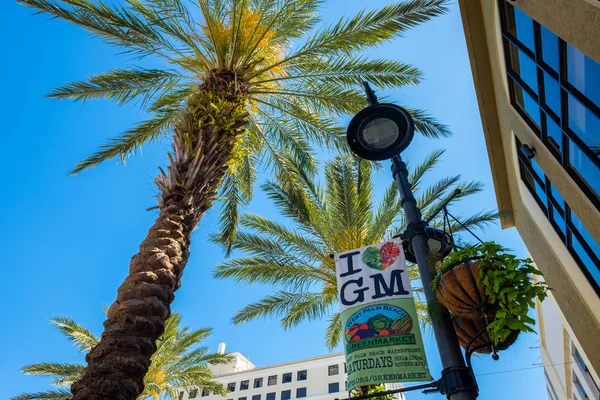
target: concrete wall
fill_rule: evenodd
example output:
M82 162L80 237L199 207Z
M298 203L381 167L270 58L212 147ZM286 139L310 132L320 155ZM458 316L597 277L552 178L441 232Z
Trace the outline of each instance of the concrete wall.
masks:
M600 243L600 214L510 104L508 91L497 0L459 0L474 79L498 202L499 209L512 212L512 217L503 221L503 227L515 225L533 257L549 284L554 290L553 294L582 348L589 357L590 364L596 371L600 371L600 300L519 176L514 137L536 148L536 160L593 237ZM518 0L511 3L600 63L600 9L583 0Z

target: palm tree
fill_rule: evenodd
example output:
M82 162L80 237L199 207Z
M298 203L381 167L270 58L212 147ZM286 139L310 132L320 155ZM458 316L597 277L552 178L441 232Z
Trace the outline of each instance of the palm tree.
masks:
M124 160L144 144L167 137L172 144L167 167L157 178L159 215L130 264L130 273L118 290L117 300L110 307L101 339L86 358L88 365L79 381L71 387L75 399L97 399L132 400L143 391L143 378L150 366L150 358L156 349L156 339L162 335L172 302L188 259L191 236L200 219L219 194L224 206L221 219L221 238L230 246L235 238L239 206L250 200L258 167L263 163L276 171L287 167L280 151L288 148L305 170L314 170L316 165L311 148L312 144L344 149L343 130L336 122L338 116L356 112L365 105L359 83L367 79L383 89L417 84L422 76L416 68L395 60L366 58L362 53L391 40L413 27L445 12L447 0L405 0L319 27L318 10L324 0L16 0L21 4L80 26L140 63L150 59L152 67L135 65L102 73L83 81L69 83L52 91L49 97L79 101L110 98L120 105L136 101L150 114L150 118L103 145L96 153L76 164L72 173L78 173L115 157ZM420 110L412 109L417 131L429 137L448 136L448 129Z
M394 184L388 186L379 204L374 204L371 167L369 163L348 157L338 156L324 165L324 183L315 183L318 179L299 168L288 173L293 177L282 182L268 181L262 188L287 221L279 222L253 214L243 214L240 223L243 228L237 235L234 248L248 254L231 259L216 268L214 276L218 278L232 277L236 282L271 284L279 290L255 303L243 307L232 319L235 325L261 317L272 316L281 318L283 329L289 329L302 321L329 318L329 324L325 336L326 345L331 349L339 343L341 337L339 305L334 259L329 255L380 242L405 229L406 224L401 211L401 203ZM451 189L458 187L463 191L455 200L480 192L484 186L478 182L462 182L460 176L445 177L424 188L423 180L439 161L444 151L435 151L413 169L409 178L425 219L451 194ZM494 212L480 212L465 218L458 218L467 227L481 227L495 220L499 215ZM418 297L417 308L421 322L429 321L426 306ZM415 265L409 265L409 275L413 280L419 278ZM450 226L453 232L462 231L462 227L455 223ZM417 283L413 289L419 297L422 290ZM433 227L440 227L443 220L434 220Z
M157 350L152 357L152 366L144 378L145 390L136 398L140 400L149 399L177 399L179 391L183 389L203 391L225 395L226 389L219 383L212 380L212 375L208 365L223 364L231 361L231 357L225 354L211 353L204 347L200 346L201 342L211 335L211 329L205 328L191 331L188 327L181 327L181 315L175 312L165 323L165 332L157 342ZM68 388L73 383L80 379L85 366L81 364L59 363L38 363L26 366L21 371L26 374L53 377L52 385L55 389L39 393L28 393L12 398L11 400L64 399L71 399L72 395ZM78 350L84 354L88 353L100 340L86 328L67 317L55 317L50 322L75 345Z

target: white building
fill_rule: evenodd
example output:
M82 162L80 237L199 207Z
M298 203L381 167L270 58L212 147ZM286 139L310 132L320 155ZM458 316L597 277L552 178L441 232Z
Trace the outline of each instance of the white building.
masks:
M348 399L348 394L345 390L347 378L344 353L340 353L310 358L257 368L249 359L239 352L231 353L234 358L233 362L223 365L211 366L215 380L227 387L229 392L226 397L207 393L201 393L195 389L180 392L179 400L197 399L208 400L288 400L296 399L319 400ZM219 346L219 352L224 352L225 346L222 342ZM397 400L405 400L404 394L397 394ZM400 388L399 384L393 384L394 389Z
M541 355L544 366L546 383L549 400L600 400L599 379L597 372L590 368L591 364L585 353L581 350L581 346L556 303L551 293L541 304L538 300L537 308Z

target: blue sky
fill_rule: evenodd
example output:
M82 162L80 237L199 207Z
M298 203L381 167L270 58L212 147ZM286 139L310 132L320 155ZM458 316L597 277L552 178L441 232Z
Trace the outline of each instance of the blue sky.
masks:
M100 334L104 317L101 306L113 302L117 288L127 273L129 261L157 214L145 210L155 204L153 179L159 165L164 164L167 141L145 147L142 153L123 166L114 161L72 178L65 174L76 161L93 152L97 146L145 116L135 107L118 108L109 102L71 103L43 98L51 89L66 82L129 64L128 59L115 56L115 52L75 26L43 16L31 17L32 11L5 0L0 6L4 21L0 26L0 36L5 38L1 71L4 80L1 101L5 127L0 139L0 167L3 171L3 195L0 199L0 241L5 247L4 256L5 274L3 312L5 323L0 331L0 343L4 343L0 359L0 398L8 398L23 392L47 390L49 380L21 375L18 370L25 364L43 361L80 362L82 357L47 323L52 316L67 315ZM387 94L398 103L426 109L451 127L454 138L436 141L417 138L406 152L406 159L418 161L433 149L447 148L443 166L433 174L437 177L461 172L464 178L485 181L488 190L454 208L458 213L495 208L495 198L458 8L454 3L451 13L411 31L407 36L370 54L397 58L421 67L427 80L421 86ZM262 320L234 327L229 319L242 306L271 292L266 286L236 286L233 281L211 279L211 269L224 259L222 251L207 241L208 234L217 229L217 209L209 211L194 235L191 257L173 307L184 315L184 323L194 328L210 326L215 330L207 344L216 350L217 342L226 341L229 351L241 351L259 366L327 353L323 339L324 323L306 323L290 331L282 331L276 320ZM514 347L501 354L500 362L484 357L474 360L476 374L480 374L481 400L515 398L546 399L542 369L531 364L538 362L537 335L523 335ZM485 236L515 250L521 256L528 255L515 229L503 230L493 226ZM323 13L325 21L359 10L361 1L329 0ZM439 361L431 332L423 332L434 377L439 375ZM259 193L247 210L274 216L265 197ZM376 179L384 186L389 179L387 167ZM371 0L368 5L376 8L391 0ZM414 392L408 399L426 398ZM497 373L521 368L532 368L514 372ZM430 394L427 399L443 398Z

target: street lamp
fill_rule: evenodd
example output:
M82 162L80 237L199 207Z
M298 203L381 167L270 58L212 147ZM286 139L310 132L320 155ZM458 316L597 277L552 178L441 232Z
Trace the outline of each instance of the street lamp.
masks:
M369 106L362 110L353 118L348 127L347 138L351 150L361 158L376 161L391 159L393 177L397 184L407 224L407 230L401 235L407 239L409 252L414 254L414 258L418 265L423 288L429 311L436 310L432 325L443 367L442 376L437 385L441 393L446 394L449 400L473 400L477 398L478 390L471 371L465 364L449 312L438 301L431 287L435 272L430 263L429 257L430 253L428 229L427 224L422 218L411 188L406 165L399 154L408 147L414 135L414 121L406 110L394 104L380 104L370 86L365 81L364 86Z

